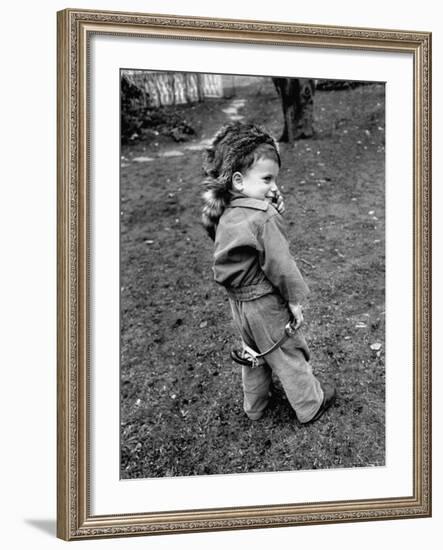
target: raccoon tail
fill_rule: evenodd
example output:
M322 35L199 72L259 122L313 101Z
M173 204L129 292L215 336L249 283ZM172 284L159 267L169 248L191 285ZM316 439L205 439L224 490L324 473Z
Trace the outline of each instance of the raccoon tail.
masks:
M211 186L204 191L203 196L202 223L211 240L215 240L215 234L219 220L225 209L228 203L226 193L222 190Z

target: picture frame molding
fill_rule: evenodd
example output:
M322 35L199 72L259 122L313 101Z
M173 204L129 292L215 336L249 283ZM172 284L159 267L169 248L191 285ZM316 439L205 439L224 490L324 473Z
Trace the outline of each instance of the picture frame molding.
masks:
M57 535L64 540L105 537L178 533L422 517L431 516L431 181L431 33L275 22L251 21L168 15L68 9L57 13L58 38L57 79L57 345ZM96 516L90 514L89 454L89 348L90 344L89 285L90 224L89 195L88 46L93 34L209 41L245 42L251 44L284 45L411 53L414 61L414 117L413 294L413 426L413 497L245 507Z

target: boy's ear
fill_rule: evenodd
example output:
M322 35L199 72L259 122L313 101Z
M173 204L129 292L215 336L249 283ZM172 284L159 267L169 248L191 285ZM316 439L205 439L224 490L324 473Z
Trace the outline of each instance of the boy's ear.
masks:
M232 182L234 189L238 191L242 191L243 189L243 178L241 173L239 172L235 172L232 177Z

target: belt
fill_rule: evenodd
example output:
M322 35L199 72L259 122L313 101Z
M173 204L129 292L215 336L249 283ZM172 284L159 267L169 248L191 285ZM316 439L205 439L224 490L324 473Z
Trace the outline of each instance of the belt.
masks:
M237 288L231 287L225 287L227 292L228 296L234 300L239 301L248 301L256 299L264 295L269 294L275 291L274 286L266 278L263 281L256 284L242 286Z
M238 363L254 368L264 364L264 357L283 345L284 342L289 338L295 335L302 324L297 325L294 319L293 319L287 323L284 329L284 333L282 337L266 351L262 353L260 353L248 346L243 342L242 344L243 348L242 350L232 349L230 354L232 359ZM310 360L306 349L302 349L303 353L305 354L306 360Z

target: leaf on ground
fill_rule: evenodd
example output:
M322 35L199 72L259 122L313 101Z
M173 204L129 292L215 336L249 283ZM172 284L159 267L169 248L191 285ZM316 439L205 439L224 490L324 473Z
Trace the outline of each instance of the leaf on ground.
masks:
M371 350L375 351L379 351L381 349L382 345L381 343L374 343L370 345Z

